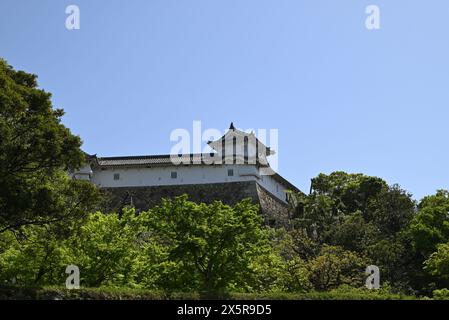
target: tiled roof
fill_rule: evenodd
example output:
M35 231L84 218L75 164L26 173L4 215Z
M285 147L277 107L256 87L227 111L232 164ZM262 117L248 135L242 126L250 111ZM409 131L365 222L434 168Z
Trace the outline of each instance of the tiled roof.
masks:
M170 155L156 155L154 156L137 156L115 157L103 157L97 158L98 164L101 166L119 166L140 165L163 164L172 164L171 160ZM191 158L187 156L182 156L183 160L187 161Z
M103 166L139 166L162 165L171 165L175 164L172 160L172 156L175 161L178 161L183 164L210 164L211 160L217 159L216 161L220 160L218 153L212 153L208 154L195 154L173 155L158 155L136 156L103 157L90 156L89 159L94 165Z
M146 156L130 156L108 157L101 157L91 156L90 159L94 164L101 166L135 166L158 165L173 165L172 160L170 155L148 155ZM196 155L183 155L179 158L185 162L190 161L198 159L201 155L200 154Z

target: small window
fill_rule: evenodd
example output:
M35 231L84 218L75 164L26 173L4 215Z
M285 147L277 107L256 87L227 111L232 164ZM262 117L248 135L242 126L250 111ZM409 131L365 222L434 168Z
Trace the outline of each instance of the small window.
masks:
M228 169L227 174L228 172L228 176L234 176L234 170L232 169Z
M118 173L114 173L113 177L115 181L116 180L120 180L120 174Z
M177 172L171 172L171 178L173 179L177 179Z

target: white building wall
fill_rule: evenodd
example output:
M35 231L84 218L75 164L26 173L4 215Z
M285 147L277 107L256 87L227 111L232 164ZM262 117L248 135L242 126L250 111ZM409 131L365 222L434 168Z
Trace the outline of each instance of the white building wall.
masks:
M286 203L287 201L287 193L285 187L276 180L270 175L261 175L260 177L259 184L268 191L275 196L280 200Z
M259 176L257 167L253 165L194 165L186 166L181 165L177 166L142 168L119 168L95 169L92 175L91 181L98 186L111 188L116 187L132 187L155 186L171 185L216 183L233 182L256 181L264 188L282 201L286 202L286 194L283 186L271 176ZM177 178L171 178L171 172L177 172ZM228 169L233 169L233 176L228 176ZM115 176L119 180L114 180Z
M91 180L93 172L91 169L92 168L88 165L87 165L73 172L70 172L69 175L73 178L77 180Z

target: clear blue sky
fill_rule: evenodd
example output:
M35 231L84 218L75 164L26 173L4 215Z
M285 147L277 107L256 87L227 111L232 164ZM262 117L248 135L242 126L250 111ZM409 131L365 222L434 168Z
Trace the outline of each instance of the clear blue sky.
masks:
M37 74L42 88L53 93L54 106L66 109L64 123L84 140L84 151L102 156L168 153L173 144L168 137L174 128L192 128L192 120L201 120L204 127L225 129L232 120L240 128L279 128L279 173L304 190L308 191L310 179L318 174L341 170L379 176L408 190L418 199L440 188L449 188L449 1L445 0L326 0L132 0L128 1L116 0L0 0L0 55L16 68ZM370 4L379 5L381 12L381 30L369 31L365 28L365 7ZM65 28L65 7L71 4L77 4L81 11L81 30L69 31Z

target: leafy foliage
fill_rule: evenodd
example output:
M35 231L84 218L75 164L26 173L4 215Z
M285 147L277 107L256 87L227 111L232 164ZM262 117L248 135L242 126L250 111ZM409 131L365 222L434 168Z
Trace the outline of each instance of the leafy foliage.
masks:
M69 168L77 168L81 166L84 160L84 154L80 151L81 142L80 138L71 134L70 130L61 124L62 109L53 109L50 99L50 94L38 88L35 75L15 70L0 59L0 221L0 233L13 229L18 230L22 225L39 224L45 224L80 217L93 209L99 199L99 195L95 187L86 182L70 180L65 173Z
M428 258L436 249L437 244L449 241L449 192L447 191L439 190L436 195L425 197L419 205L419 212L413 220L410 227L410 231L412 238L412 242L413 248L417 254L424 258Z
M180 197L175 200L164 200L162 204L156 207L147 215L149 231L161 242L167 246L170 260L183 265L182 270L190 276L197 274L200 284L200 288L206 291L218 291L227 287L230 282L237 281L251 271L249 269L251 259L261 253L268 244L266 234L262 228L262 218L259 214L257 206L252 205L250 200L242 201L232 208L219 202L215 202L209 205L189 202L186 197Z
M153 289L172 290L182 288L195 291L214 292L224 291L231 288L248 287L256 283L268 286L266 282L257 280L254 273L261 264L277 261L282 271L283 265L268 244L268 230L264 227L257 206L251 204L249 200L243 201L232 207L216 202L208 205L195 203L188 201L186 195L172 200L165 200L158 206L148 211L136 215L134 209L125 209L120 215L115 213L110 214L96 213L90 214L82 224L72 223L69 227L69 237L59 236L60 227L32 225L21 228L26 241L17 241L12 230L1 234L5 244L0 255L1 279L3 283L13 283L30 286L47 284L54 285L64 283L64 267L72 263L80 267L82 284L91 287L110 286L125 287L141 287Z
M349 174L342 172L335 172L329 175L321 174L312 180L312 191L310 195L298 194L296 198L296 206L294 224L297 230L302 230L301 238L297 240L300 245L297 249L297 253L302 257L312 261L318 257L317 248L325 249L331 246L345 250L335 255L344 257L346 252L353 254L356 261L375 264L380 267L383 280L391 283L399 289L409 288L409 276L407 268L412 258L409 239L406 232L415 214L415 204L410 195L397 185L388 186L386 182L379 178L366 176L361 174ZM321 261L330 260L329 264L334 265L337 271L338 258L332 259L333 255L327 255L326 260L322 256ZM323 290L328 288L325 281L317 287ZM308 247L304 247L303 243L308 243ZM297 239L298 231L294 231Z
M449 279L449 243L444 243L446 244L441 244L437 245L437 251L432 254L429 259L425 261L425 269L428 273L441 279L448 283Z
M363 287L365 277L364 272L367 265L367 261L353 252L345 250L339 247L324 245L319 255L310 262L311 276L311 281L317 290L325 291L337 288L344 284L354 287Z

